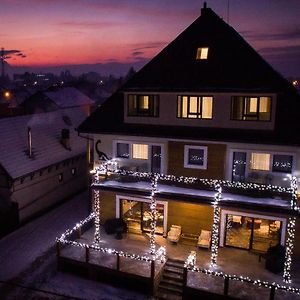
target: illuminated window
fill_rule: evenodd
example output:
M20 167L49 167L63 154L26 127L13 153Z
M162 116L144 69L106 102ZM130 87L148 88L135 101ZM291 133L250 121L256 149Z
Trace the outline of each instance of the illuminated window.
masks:
M268 153L251 153L250 169L255 170L269 171L270 169L270 154Z
M233 96L232 99L231 120L244 120L265 121L270 121L271 117L271 97L260 97L238 96Z
M189 118L208 119L212 119L213 105L213 97L209 96L178 96L177 105L177 117L180 118Z
M203 169L207 169L207 147L201 146L184 145L184 167L187 168Z
M117 143L116 146L117 150L116 151L116 156L119 158L124 158L128 159L130 156L129 148L129 144L127 143Z
M139 116L158 117L159 111L159 99L158 95L128 95L128 116Z
M148 145L144 144L132 144L132 158L135 159L142 159L147 160L148 158Z
M209 48L207 47L201 47L197 49L196 59L199 60L206 60L208 57L208 52Z

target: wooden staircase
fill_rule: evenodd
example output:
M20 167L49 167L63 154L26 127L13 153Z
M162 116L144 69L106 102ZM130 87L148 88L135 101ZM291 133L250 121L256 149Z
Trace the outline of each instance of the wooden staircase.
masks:
M168 258L165 264L162 275L156 294L156 299L163 300L182 300L183 290L183 284L184 276L183 278L184 268L184 261L172 259Z

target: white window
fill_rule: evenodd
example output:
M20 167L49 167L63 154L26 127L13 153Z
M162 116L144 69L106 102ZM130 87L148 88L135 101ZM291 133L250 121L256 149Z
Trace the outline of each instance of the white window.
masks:
M142 159L147 160L148 158L148 145L146 144L132 144L132 158L135 159Z
M184 167L187 168L203 169L207 169L207 147L201 146L185 145L184 148Z
M197 50L196 59L199 60L206 60L208 57L208 52L209 48L207 47L199 47Z
M118 142L116 144L116 157L120 158L124 158L126 159L130 158L130 145L128 143L124 143Z
M270 169L270 156L272 156L268 153L256 153L252 152L251 155L250 167L252 170L256 170L269 171Z

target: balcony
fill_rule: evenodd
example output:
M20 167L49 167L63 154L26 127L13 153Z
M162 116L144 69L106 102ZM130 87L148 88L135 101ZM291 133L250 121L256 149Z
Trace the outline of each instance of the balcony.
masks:
M294 206L293 201L295 201L295 193L291 187L287 188L277 186L265 185L254 183L248 183L232 182L220 180L213 180L183 177L178 177L167 175L159 175L155 194L157 198L163 199L182 200L194 203L205 203L212 204L215 200L215 184L219 184L222 188L222 195L219 204L222 207L240 207L242 204L244 208L279 211L284 212L291 212ZM93 184L94 188L124 192L128 192L139 195L148 196L151 194L151 173L123 172L117 172L102 174L97 182Z

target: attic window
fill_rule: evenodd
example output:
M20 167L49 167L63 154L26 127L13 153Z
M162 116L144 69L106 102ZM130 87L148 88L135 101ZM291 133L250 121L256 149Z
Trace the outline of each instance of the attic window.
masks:
M196 58L198 60L206 60L208 57L208 52L209 48L207 47L200 47L197 49L197 53Z

